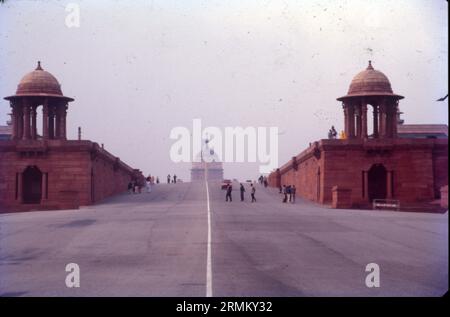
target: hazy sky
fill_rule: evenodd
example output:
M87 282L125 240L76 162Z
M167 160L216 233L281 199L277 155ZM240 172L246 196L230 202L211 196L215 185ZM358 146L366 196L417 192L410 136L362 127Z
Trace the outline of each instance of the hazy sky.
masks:
M192 130L192 119L201 117L203 126L231 127L240 126L279 126L279 160L281 165L312 142L325 137L332 123L340 131L343 127L343 111L336 98L346 94L353 75L366 68L368 59L373 60L373 67L387 74L395 92L406 97L399 102L406 123L448 123L448 102L434 102L448 92L448 18L446 1L337 1L255 1L167 1L25 1L7 0L0 7L0 97L13 94L22 76L35 69L37 60L60 81L64 95L76 98L70 105L67 126L68 138L77 138L77 126L82 126L83 138L105 144L106 149L132 166L161 177L174 172L181 178L189 180L189 165L171 163L168 151L174 142L168 136L174 126L185 126ZM225 176L243 179L258 177L258 164L225 163ZM65 24L67 3L77 3L80 7L80 28L68 28ZM10 111L8 102L2 99L0 103L0 124L4 124Z

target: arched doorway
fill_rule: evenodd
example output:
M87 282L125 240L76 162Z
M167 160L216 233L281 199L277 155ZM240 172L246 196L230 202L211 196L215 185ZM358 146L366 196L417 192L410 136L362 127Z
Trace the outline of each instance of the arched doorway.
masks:
M36 204L41 202L42 192L42 173L37 166L28 166L23 173L23 202L30 204Z
M374 164L370 169L368 173L368 192L369 200L371 201L374 199L385 199L387 195L387 171L385 167L381 164Z

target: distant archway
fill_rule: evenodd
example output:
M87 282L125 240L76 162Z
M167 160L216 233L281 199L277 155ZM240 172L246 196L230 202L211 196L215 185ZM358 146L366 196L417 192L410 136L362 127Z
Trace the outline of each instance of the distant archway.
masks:
M28 166L23 173L23 202L29 204L36 204L41 202L42 192L42 173L37 166Z
M374 164L370 169L368 173L368 195L371 202L374 199L386 199L387 193L387 171L385 167L381 164Z

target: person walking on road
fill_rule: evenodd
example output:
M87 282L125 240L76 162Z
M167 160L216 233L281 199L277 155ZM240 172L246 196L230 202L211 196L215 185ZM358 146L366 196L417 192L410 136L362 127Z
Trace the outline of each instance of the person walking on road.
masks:
M146 181L146 185L147 193L150 193L151 191L151 185L152 187L151 182L151 177L149 176Z
M232 197L231 195L232 191L232 187L231 184L228 184L226 191L226 199L227 203L229 201L231 202L232 201Z
M173 182L176 183L177 177L174 173L173 178Z
M240 193L241 201L244 201L244 195L245 189L242 183L240 183Z
M285 203L287 202L287 190L286 185L283 185L283 191L284 197L282 202Z
M171 181L171 177L170 174L168 174L167 178L167 182L169 185Z
M256 190L254 185L252 183L251 186L251 195L252 201L251 199L252 204L254 202L256 202L255 194Z

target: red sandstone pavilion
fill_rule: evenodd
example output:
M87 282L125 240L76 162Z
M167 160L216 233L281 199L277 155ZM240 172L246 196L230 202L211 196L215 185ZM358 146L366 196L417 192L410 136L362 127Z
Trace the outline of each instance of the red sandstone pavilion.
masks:
M142 181L143 175L139 170L133 169L92 141L84 140L66 140L66 117L68 104L75 100L63 95L57 79L51 74L43 70L39 61L37 68L22 78L15 94L4 98L9 101L12 109L12 134L10 140L0 140L0 211L18 211L52 209L77 208L81 205L90 205L112 195L126 191L128 183L132 180ZM37 132L37 111L42 105L42 137Z
M420 206L426 208L433 201L442 199L444 207L448 198L448 138L414 138L399 135L398 127L399 101L405 97L393 93L390 82L383 73L374 69L370 61L367 69L357 74L352 80L347 95L336 99L342 102L344 113L345 139L325 139L312 143L311 146L269 175L269 185L277 187L292 184L296 186L299 196L324 204L331 204L335 208L357 208L366 207L375 199L397 199L402 206ZM373 130L369 135L368 126L368 115L369 105L373 111Z

